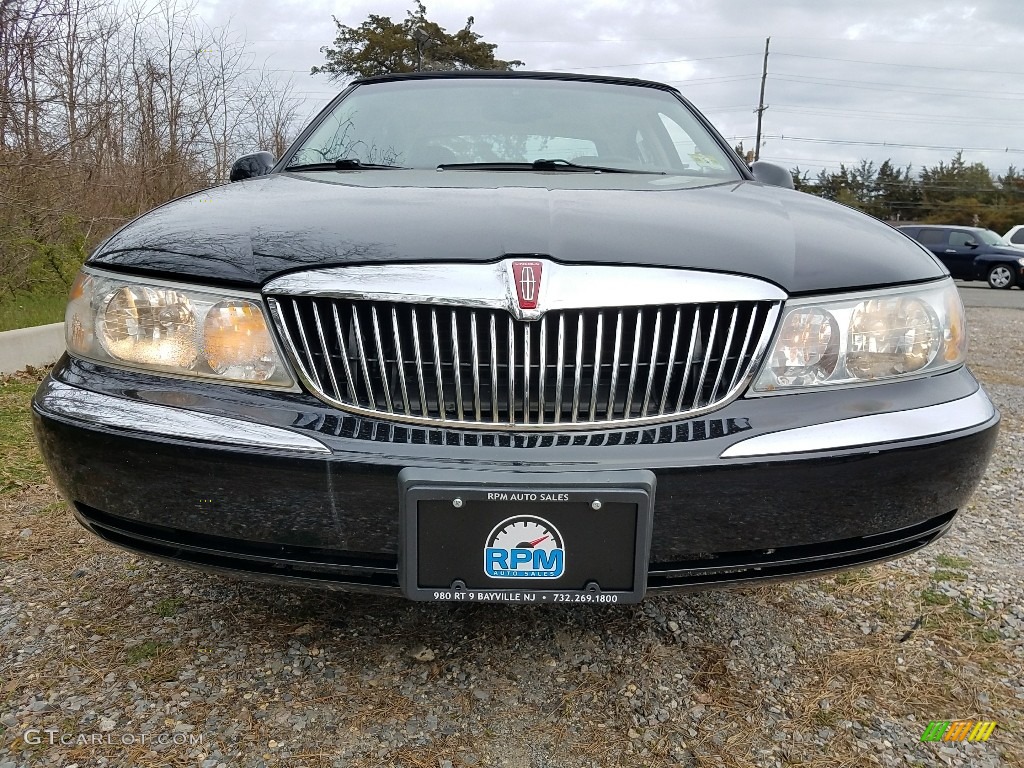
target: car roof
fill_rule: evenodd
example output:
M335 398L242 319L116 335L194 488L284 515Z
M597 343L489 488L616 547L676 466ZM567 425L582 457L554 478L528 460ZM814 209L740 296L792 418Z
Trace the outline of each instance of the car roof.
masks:
M353 85L370 84L384 82L447 79L510 79L555 80L603 83L653 88L679 94L678 89L661 82L633 78L588 74L539 71L489 70L458 70L456 71L427 71L376 75L352 80Z
M973 232L989 231L986 228L962 225L949 225L927 224L918 224L914 225L901 225L898 229L923 229L956 230L975 231Z

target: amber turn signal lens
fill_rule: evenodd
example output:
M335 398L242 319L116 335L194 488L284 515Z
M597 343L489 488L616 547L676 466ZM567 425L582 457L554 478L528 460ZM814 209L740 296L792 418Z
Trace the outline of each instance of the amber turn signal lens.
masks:
M274 346L261 308L251 301L238 299L223 301L214 305L207 314L204 326L204 351L209 366L216 373L238 379L253 381L264 381L274 373Z
M953 291L946 294L946 309L947 323L944 335L943 360L947 362L957 362L966 358L968 339L963 305L958 292Z

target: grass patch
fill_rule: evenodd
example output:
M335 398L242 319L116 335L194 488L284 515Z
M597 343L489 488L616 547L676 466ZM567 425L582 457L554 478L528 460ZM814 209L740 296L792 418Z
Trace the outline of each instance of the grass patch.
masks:
M125 650L126 658L129 664L136 664L157 658L165 651L168 646L164 643L149 640Z
M12 495L32 485L46 483L47 474L34 440L31 423L30 399L38 385L37 380L12 379L0 381L0 443L4 448L4 458L0 465L0 496Z
M873 593L886 578L886 574L883 569L871 568L858 568L840 572L828 578L822 583L827 591L840 596L844 595L867 594Z
M948 555L941 554L936 556L935 560L938 566L947 569L964 570L969 568L972 564L970 559Z
M57 291L35 291L19 293L12 297L6 296L0 300L0 332L10 330L54 323L63 321L67 299L67 290L61 289Z
M952 602L951 598L941 593L931 589L926 589L921 591L921 600L923 604L930 605L943 606L948 605Z
M980 630L977 634L979 640L985 643L997 643L1001 642L1002 638L1001 634L997 630L990 628L985 628Z
M163 618L169 618L175 616L179 610L183 600L176 598L168 598L159 601L153 608L157 615Z
M180 655L170 643L153 640L148 640L125 649L124 654L126 666L135 668L130 674L139 682L146 685L174 680L178 677L181 664ZM123 629L117 627L111 634L115 635L121 633Z
M819 709L813 711L812 718L815 724L821 727L834 727L837 723L839 719L836 713L832 710L823 710L819 708Z
M966 574L962 573L963 572L940 569L931 574L931 579L935 581L946 581L961 582L966 580Z

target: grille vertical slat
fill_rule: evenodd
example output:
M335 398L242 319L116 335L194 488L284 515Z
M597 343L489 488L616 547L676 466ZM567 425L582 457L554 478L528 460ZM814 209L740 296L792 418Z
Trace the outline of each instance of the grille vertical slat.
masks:
M472 372L472 376L474 403L474 417L477 422L481 422L481 409L479 363L478 330L477 323L477 316L474 310L470 315L471 341Z
M531 348L532 324L523 324L524 363L523 368L523 381L524 385L523 398L523 425L529 425L531 413L530 400L531 385L530 378L530 372L532 367L531 354Z
M379 377L382 387L388 412L395 412L390 392L390 386L388 380L388 375L382 341L378 315L376 306L371 306L371 314L377 358L376 359L379 372Z
M516 400L515 395L515 363L516 359L515 348L515 322L510 316L508 319L508 359L506 364L508 376L508 388L507 403L508 421L513 424L518 422L516 415L515 404Z
M402 348L401 339L401 335L399 327L396 307L392 306L391 310L392 326L392 336L396 357L396 365L398 372L398 378L402 395L404 411L407 416L411 414L405 370L405 360Z
M447 421L447 410L444 392L442 368L441 363L441 344L438 329L436 309L431 309L430 315L431 335L431 340L435 375L434 384L437 395L437 401L439 412L439 417L441 421Z
M498 377L496 316L492 312L489 319L490 344L491 384L491 393L492 423L498 424L500 420L500 416L498 404Z
M613 418L615 402L615 396L617 387L620 361L620 350L622 337L623 311L619 310L617 314L614 339L611 378L606 415L607 420Z
M347 346L344 339L344 334L342 330L337 305L333 303L331 308L334 324L335 333L343 366L348 391L353 402L357 402L358 398L356 393L354 380L349 362L349 356Z
M765 348L779 310L777 300L554 310L535 321L520 321L501 309L331 298L326 296L271 297L270 301L283 338L306 385L323 400L360 413L397 420L506 429L535 429L627 425L706 411L735 396Z
M546 364L547 336L547 318L543 317L540 322L539 347L538 402L538 425L544 424L545 406Z
M573 395L572 414L571 419L574 424L578 421L583 365L584 333L584 315L582 311L577 314L577 335Z
M648 361L649 369L643 402L641 408L640 417L646 417L649 408L653 386L657 369L662 322L662 310L658 308L655 319L654 338L652 344L651 351L647 359Z
M638 309L636 313L635 324L633 348L630 369L630 373L625 404L623 414L626 419L631 418L632 414L632 407L639 361L639 355L642 337L643 319L643 309Z
M722 379L726 369L730 350L732 345L734 334L739 312L739 307L734 307L730 321L729 328L723 347L713 387L709 398L709 402L714 402L716 398Z
M596 409L601 378L601 365L604 323L604 315L603 311L599 311L597 316L596 339L593 367L592 370L592 385L589 412L589 421L596 421Z
M700 337L701 311L699 306L694 308L694 317L686 359L684 370L680 384L678 396L675 409L678 412L683 410L682 406L688 387L690 374L694 361L694 355L697 348L697 343Z
M355 337L355 344L363 376L363 384L367 394L370 409L376 410L376 400L369 372L369 368L364 348L362 328L359 318L359 310L353 306L352 311L352 320Z
M742 374L745 369L742 362L747 356L747 351L754 336L758 321L759 312L756 306L751 311L746 333L734 367L734 371L727 391L733 390L739 382Z
M560 313L558 317L557 351L556 366L556 390L553 423L560 423L562 408L562 395L564 371L565 314Z
M453 368L455 383L455 398L456 412L459 420L464 421L464 408L462 390L461 363L459 351L459 334L456 311L452 309L450 321L451 343L453 362Z
M317 305L314 302L311 306L318 339L321 345L321 349L326 352L329 348L325 336L320 316ZM326 367L336 399L341 397L341 392L335 375L334 366L326 365Z
M665 382L662 388L662 395L658 413L660 415L665 414L666 401L668 400L676 358L682 312L681 308L677 308L675 312L675 316L672 334L669 350L669 357L666 369L666 377Z
M712 319L707 344L706 342L700 376L694 394L692 409L698 409L706 377L713 353L713 344L719 319L719 307L715 306L713 312Z
M414 307L411 311L411 323L413 336L415 360L420 401L419 402L419 408L420 416L426 418L432 414L428 411L421 345L418 319L416 311Z
M307 364L307 368L310 373L317 388L321 390L323 389L320 379L318 369L306 336L305 325L301 317L297 301L292 300L292 306L293 310L303 351L304 351Z

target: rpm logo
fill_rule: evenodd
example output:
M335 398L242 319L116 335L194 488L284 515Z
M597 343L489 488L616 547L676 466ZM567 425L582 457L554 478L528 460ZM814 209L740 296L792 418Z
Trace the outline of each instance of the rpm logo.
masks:
M564 543L560 534L552 524L540 517L529 515L519 515L500 522L487 537L484 553L484 570L488 577L499 579L557 579L564 573L565 563Z

